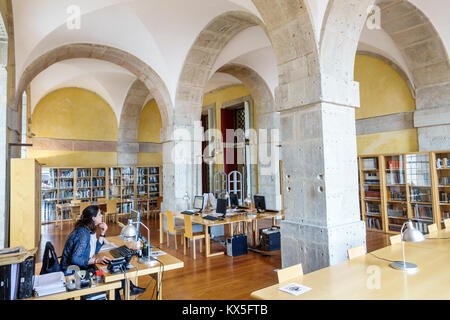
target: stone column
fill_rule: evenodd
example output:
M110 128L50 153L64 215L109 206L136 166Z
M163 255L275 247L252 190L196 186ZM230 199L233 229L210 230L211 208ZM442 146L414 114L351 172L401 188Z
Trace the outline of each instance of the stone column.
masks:
M293 100L283 95L283 87L279 87L277 101L287 101L281 108L280 121L282 148L285 220L281 224L281 240L282 266L285 267L299 263L303 264L303 270L307 273L347 260L347 249L365 244L365 224L360 219L358 194L357 157L355 119L354 107L359 106L359 89L356 83L347 84L325 83L326 79L317 81L307 81L306 92L314 92L314 84L320 84L322 93L320 101L297 99L308 103L303 105L292 105ZM303 94L295 89L291 94Z
M257 146L258 182L258 193L265 196L266 207L272 209L281 209L280 178L280 174L279 161L281 160L280 139L280 120L279 113L275 112L268 112L270 113L257 114L258 142Z
M419 151L448 150L450 149L450 83L445 83L423 88L417 90L416 105L416 110L414 114L414 126L418 129Z

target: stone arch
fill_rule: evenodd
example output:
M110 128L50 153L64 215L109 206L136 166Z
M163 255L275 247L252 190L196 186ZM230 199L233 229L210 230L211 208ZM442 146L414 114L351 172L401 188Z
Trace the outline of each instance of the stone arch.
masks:
M126 69L135 75L147 88L157 102L160 109L163 125L167 125L172 120L172 104L169 93L165 84L155 71L145 63L136 57L126 52L116 48L103 45L83 43L65 45L51 50L38 58L26 67L19 82L14 100L12 102L12 107L16 108L20 100L21 95L32 80L41 72L50 66L60 61L77 58L88 58L101 60L113 63Z
M257 0L252 0L264 20L278 63L279 85L275 93L275 97L277 108L281 110L308 104L317 101L320 96L320 91L316 88L320 86L320 72L318 54L318 48L313 27L307 7L303 0L279 0L275 1ZM310 90L311 87L316 89Z
M185 60L183 68L180 75L175 102L177 116L181 119L197 120L200 118L204 89L211 75L212 69L217 58L220 54L222 50L229 42L232 38L242 31L250 27L258 25L265 29L264 24L255 16L246 12L236 11L231 11L220 15L213 19L199 34L193 44Z

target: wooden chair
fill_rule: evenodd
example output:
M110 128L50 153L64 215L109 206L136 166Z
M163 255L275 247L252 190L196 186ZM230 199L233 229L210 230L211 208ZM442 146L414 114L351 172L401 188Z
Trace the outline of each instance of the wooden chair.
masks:
M109 221L108 220L112 215L113 221L117 223L118 219L117 204L117 199L113 200L106 200L106 204L105 221Z
M448 219L444 219L444 223L445 229L450 229L450 218L446 218Z
M292 266L277 270L278 279L278 283L281 283L295 278L302 277L303 273L302 264L298 264Z
M106 203L107 200L106 197L104 198L97 198L97 202Z
M431 235L431 233L436 233L438 231L437 224L436 223L428 225L428 231Z
M395 235L390 237L390 241L391 245L399 243L401 243L401 235L399 234L397 235Z
M184 249L184 253L186 256L186 239L194 240L193 241L193 256L195 260L196 258L196 249L195 244L197 239L201 240L200 241L200 252L202 252L202 239L206 239L205 234L202 232L197 232L193 233L192 230L192 217L189 215L184 215L185 228L184 239L183 247Z
M71 216L70 224L75 223L81 213L80 207L78 206L74 207L73 206L70 210L70 218ZM71 200L71 204L81 204L81 200Z
M149 209L149 213L150 217L152 217L156 219L158 217L161 210L161 204L163 200L163 197L158 197L156 201L156 205L150 207Z
M177 236L179 233L183 244L184 244L184 239L183 234L185 233L185 229L183 228L177 227L176 228L174 223L173 212L169 211L168 210L165 214L167 218L167 228L166 233L167 243L167 247L170 247L169 234L171 231L174 235L175 247L175 249L178 249L177 244Z
M363 246L357 246L359 247L352 248L347 250L349 259L350 260L363 255L367 252L365 252L365 247Z

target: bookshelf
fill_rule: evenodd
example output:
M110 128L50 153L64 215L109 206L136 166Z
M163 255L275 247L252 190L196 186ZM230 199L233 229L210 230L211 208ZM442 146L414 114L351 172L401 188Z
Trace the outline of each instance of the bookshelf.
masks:
M359 174L360 182L361 212L361 217L366 223L366 227L368 230L379 231L384 231L384 210L383 205L384 195L382 192L381 168L380 163L381 165L380 157L376 156L372 157L360 157L359 161L360 175Z
M436 205L439 211L437 215L436 221L439 221L438 225L442 228L444 228L443 220L450 218L450 150L445 152L437 152L433 155L435 156L436 174L435 178L436 180L438 192L436 193L435 200Z
M368 230L377 231L393 234L398 234L404 222L411 220L415 226L423 233L428 233L428 226L439 221L438 225L439 229L443 229L443 220L450 217L450 161L450 151L431 151L400 154L387 154L367 155L359 157L359 177L360 185L361 217L365 221Z
M156 200L160 194L162 187L161 183L162 179L160 175L161 170L159 166L146 167L99 167L93 168L83 167L61 168L42 168L41 175L41 219L42 223L54 223L56 219L56 205L65 203L75 200L79 200L83 202L91 202L96 201L100 198L118 199L117 207L118 213L122 214L129 213L134 208L137 201L143 202L143 206L137 207L147 211L152 202L156 203ZM68 208L63 214L63 220L70 219Z

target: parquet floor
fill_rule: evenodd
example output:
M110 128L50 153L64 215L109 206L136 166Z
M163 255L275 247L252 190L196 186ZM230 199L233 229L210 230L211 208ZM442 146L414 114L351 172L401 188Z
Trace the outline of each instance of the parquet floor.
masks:
M184 261L184 268L163 273L163 299L170 300L249 300L251 292L276 283L277 279L275 270L281 267L280 251L270 252L270 256L264 256L251 251L246 255L235 257L230 257L226 255L207 258L197 250L197 260L192 258L192 252L184 256L182 244L178 243L178 250L174 250L174 239L171 235L169 248L166 243L160 246L162 250ZM64 223L62 230L55 228L54 224L43 225L40 247L37 253L37 262L41 262L44 247L47 240L52 242L58 255L61 254L67 237L74 227L68 223ZM370 252L389 245L388 235L381 233L367 232L367 250ZM148 288L143 295L137 297L138 300L155 298L154 288L155 282L150 276L139 278L139 286ZM151 242L153 246L159 246L159 219L142 220L150 229ZM108 223L107 236L119 235L121 229L117 224ZM224 249L218 242L212 241L211 245L212 253ZM258 224L259 228L270 226L271 220ZM35 271L39 273L40 267Z

